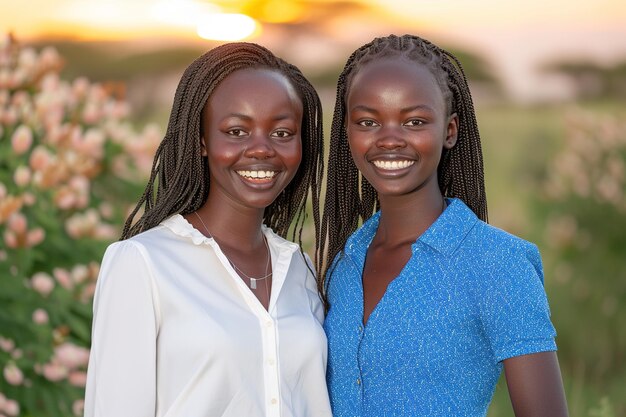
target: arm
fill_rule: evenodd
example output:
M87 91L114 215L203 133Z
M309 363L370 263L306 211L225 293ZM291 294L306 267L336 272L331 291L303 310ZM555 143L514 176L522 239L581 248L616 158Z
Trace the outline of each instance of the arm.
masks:
M513 357L504 361L504 369L509 393L514 412L516 417L568 417L568 411L556 352L549 351Z
M94 299L94 318L92 328L92 341L86 390L85 409L85 417L154 417L156 408L156 341L158 322L151 281L150 271L141 250L131 242L125 241L111 245L104 256Z

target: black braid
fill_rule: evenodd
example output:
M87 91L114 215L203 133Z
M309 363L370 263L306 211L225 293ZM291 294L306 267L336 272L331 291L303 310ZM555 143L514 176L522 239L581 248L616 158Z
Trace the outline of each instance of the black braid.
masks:
M265 68L278 71L292 83L303 104L302 137L302 161L296 174L288 186L264 212L264 223L281 236L287 238L291 227L292 231L291 240L296 241L302 246L302 231L309 192L312 199L314 222L318 226L320 222L319 199L323 169L323 135L321 103L315 90L298 68L273 55L269 50L257 44L240 42L221 45L209 51L194 61L184 72L177 88L165 137L156 152L149 180L142 196L125 223L121 239L126 239L151 228L173 214L186 214L198 210L207 199L210 186L207 159L202 156L201 141L201 125L203 108L217 85L229 75L238 70L250 68ZM142 209L142 214L136 219Z
M338 80L336 101L331 128L330 151L325 201L322 221L316 242L316 266L318 270L318 289L326 302L324 295L333 260L343 248L349 236L379 208L377 192L359 172L352 159L348 143L345 123L346 115L346 101L352 80L357 72L367 63L380 58L402 56L427 67L436 79L444 96L449 114L456 113L460 119L457 144L449 150L444 149L438 168L439 186L443 196L461 198L481 220L487 221L487 211L481 143L471 95L461 64L453 55L422 38L412 35L390 36L378 38L354 51L348 60Z

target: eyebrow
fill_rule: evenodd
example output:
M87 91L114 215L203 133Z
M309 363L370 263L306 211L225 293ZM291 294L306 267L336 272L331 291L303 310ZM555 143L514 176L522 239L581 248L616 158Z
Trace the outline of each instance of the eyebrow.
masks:
M433 108L427 105L414 105L416 106L411 106L404 108L399 111L402 113L407 113L418 110L424 110L433 113L435 112ZM358 111L362 111L372 113L378 113L378 111L372 108L368 107L364 105L357 105L350 109L351 112Z

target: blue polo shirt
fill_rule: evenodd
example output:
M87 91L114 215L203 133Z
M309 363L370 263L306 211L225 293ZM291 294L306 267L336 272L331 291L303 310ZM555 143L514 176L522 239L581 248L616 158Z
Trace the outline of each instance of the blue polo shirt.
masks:
M447 209L412 246L412 256L402 271L389 285L384 295L363 327L363 301L362 272L368 247L377 230L380 214L376 214L349 238L344 251L335 258L336 265L328 284L328 298L331 306L324 324L329 348L327 379L334 417L434 416L485 416L505 359L526 354L556 350L555 334L543 285L543 275L540 255L536 246L481 221L460 199L449 199Z

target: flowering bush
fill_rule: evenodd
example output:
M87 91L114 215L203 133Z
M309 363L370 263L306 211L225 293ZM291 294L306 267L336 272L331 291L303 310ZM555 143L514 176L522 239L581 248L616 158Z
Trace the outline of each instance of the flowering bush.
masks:
M553 284L552 309L559 312L555 317L561 361L566 363L566 367L584 375L591 384L606 388L612 378L623 380L626 361L626 338L623 333L626 326L626 308L623 303L626 298L626 165L626 125L624 115L598 114L594 112L578 110L570 113L566 120L566 133L561 147L548 167L542 186L544 199L539 203L545 219L544 236L550 258L548 275Z
M39 52L19 45L10 35L0 39L0 373L0 416L58 416L81 415L90 337L91 305L100 259L107 244L119 235L118 229L134 197L139 190L135 180L145 176L162 135L156 127L148 126L138 135L125 119L130 111L124 101L116 99L100 84L93 84L81 77L69 83L59 78L63 60L53 48L46 48Z

